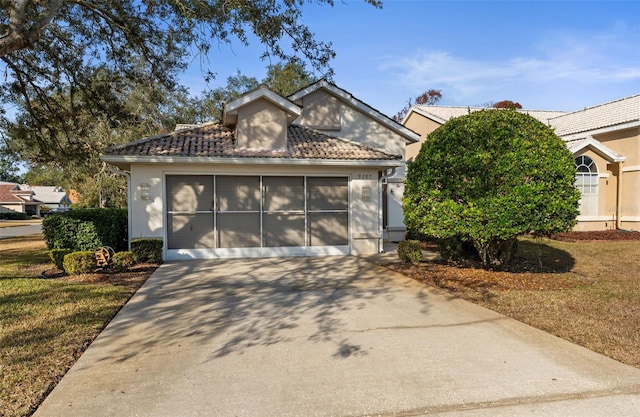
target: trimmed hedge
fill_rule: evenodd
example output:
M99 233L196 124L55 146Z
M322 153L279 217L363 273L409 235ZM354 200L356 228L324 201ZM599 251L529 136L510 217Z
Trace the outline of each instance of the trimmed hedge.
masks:
M416 240L406 240L398 242L398 255L401 260L405 262L419 262L423 260L422 248L420 242Z
M79 209L47 216L42 223L42 230L47 246L50 250L55 249L69 249L76 251L93 250L102 246L109 246L118 251L127 250L127 209L121 209L105 208L103 209Z
M119 272L125 272L136 264L135 256L132 252L128 251L121 252L116 252L113 256L111 260L111 267L114 271Z
M63 265L64 271L69 274L74 275L93 272L96 268L96 260L94 252L88 251L79 251L70 253L64 256Z
M63 264L65 255L66 255L73 252L72 250L68 249L52 249L49 254L52 261L56 266L59 270L64 270L64 266Z
M26 213L16 212L2 212L4 213L0 213L0 219L7 220L25 220L27 219L27 215Z
M140 263L145 262L154 263L158 264L162 262L162 258L163 240L155 238L139 238L141 239L136 239L131 242L131 251L135 256L136 262Z

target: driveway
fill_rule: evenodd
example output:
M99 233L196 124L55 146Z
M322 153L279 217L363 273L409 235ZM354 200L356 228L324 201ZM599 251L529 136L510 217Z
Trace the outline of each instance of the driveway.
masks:
M470 303L452 297L356 257L305 258L179 262L162 265L86 351L37 411L36 416L420 416L636 416L640 407L640 371Z

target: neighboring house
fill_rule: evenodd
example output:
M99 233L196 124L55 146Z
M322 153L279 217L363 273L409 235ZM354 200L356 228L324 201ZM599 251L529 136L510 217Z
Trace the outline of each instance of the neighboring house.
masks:
M450 119L455 117L459 117L480 110L485 110L488 108L479 107L439 106L416 105L412 107L402 123L407 127L420 134L421 138L419 142L407 145L406 155L407 161L412 161L418 154L426 136ZM549 124L549 119L566 114L566 112L558 111L528 110L516 110L519 112L528 114L537 119L545 124Z
M640 230L640 94L570 113L524 110L518 111L527 113L555 129L556 134L564 140L576 159L576 186L583 192L580 207L581 212L575 230L594 230L619 229ZM482 108L431 106L413 106L403 122L405 126L421 135L421 142L407 145L406 157L409 162L414 159L427 135L453 117L457 117Z
M396 180L402 186L405 144L419 141L419 136L331 83L322 79L285 99L263 86L226 104L221 122L184 127L173 132L108 149L101 159L124 170L129 179L130 238L147 237L162 238L164 242L164 258L168 260L199 258L349 254L371 254L381 252L384 235L393 232L383 223L402 225L402 213L388 208L394 204L382 195L386 184Z
M640 230L640 94L631 96L550 119L549 123L566 143L576 158L577 176L576 184L582 193L581 208L577 230L599 230L615 228L633 230Z
M65 190L61 187L55 186L37 186L21 185L20 187L24 190L30 190L34 192L34 198L50 208L59 208L68 207L71 203L71 201Z
M31 190L24 190L20 184L2 182L0 185L0 213L8 213L12 212L19 213L24 213L28 215L39 215L39 207L42 203L35 199L35 193Z

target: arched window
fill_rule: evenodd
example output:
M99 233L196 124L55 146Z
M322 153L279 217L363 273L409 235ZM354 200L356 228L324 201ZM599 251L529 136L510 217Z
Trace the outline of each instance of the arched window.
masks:
M580 210L580 214L583 216L596 216L598 213L598 186L599 178L597 166L593 160L587 156L580 156L575 159L577 173L576 174L576 187L581 191Z

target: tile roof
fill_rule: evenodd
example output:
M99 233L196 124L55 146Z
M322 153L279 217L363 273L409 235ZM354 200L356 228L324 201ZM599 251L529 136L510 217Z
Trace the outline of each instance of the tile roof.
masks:
M25 200L17 196L14 191L19 191L19 186L16 184L10 184L4 183L6 184L0 184L0 203L24 203Z
M273 158L306 159L349 160L357 161L368 160L397 160L402 159L402 155L394 155L343 139L326 135L311 129L296 125L289 125L288 130L287 150L240 149L236 147L236 141L233 130L218 123L208 123L197 127L177 131L144 139L136 142L109 148L105 151L105 155L120 156L214 157L219 158Z
M437 106L415 105L414 108L418 110L419 113L423 114L427 113L445 122L452 118L462 116L472 112L488 109L492 109L485 107L474 107L452 106ZM566 112L560 111L554 111L534 110L522 109L517 111L521 113L525 113L530 115L545 124L549 124L549 119L557 117L566 114Z
M582 132L586 132L636 121L640 121L640 94L631 96L588 108L550 119L550 123L555 129L556 135L563 136Z

